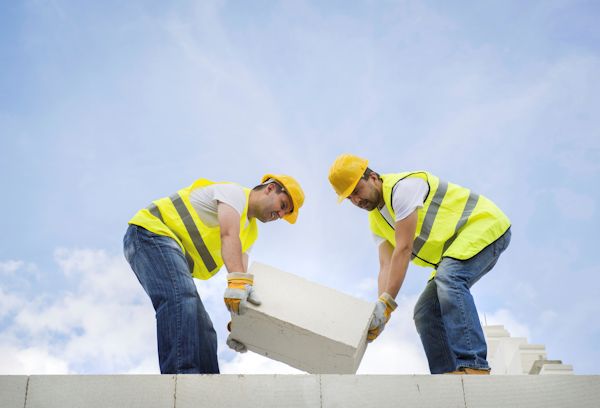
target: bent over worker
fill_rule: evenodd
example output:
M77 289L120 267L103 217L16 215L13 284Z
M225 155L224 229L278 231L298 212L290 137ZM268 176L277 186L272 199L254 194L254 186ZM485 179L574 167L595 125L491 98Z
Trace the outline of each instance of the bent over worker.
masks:
M378 245L380 265L378 280L379 296L368 333L368 340L373 341L382 331L396 307L395 299L404 281L409 261L421 266L430 267L434 270L414 309L414 321L425 351L431 373L489 374L486 343L470 288L495 265L501 253L507 248L511 236L509 219L492 201L456 184L446 182L426 171L419 171L380 175L369 168L367 159L344 153L338 157L330 168L329 180L340 201L348 199L355 205L369 212L370 228Z
M168 197L154 201L147 207L137 212L131 220L124 238L124 250L125 256L142 286L150 298L156 313L159 366L162 374L193 373L219 373L216 332L199 296L193 278L205 280L211 278L224 264L228 272L227 279L228 285L224 296L225 304L231 313L243 313L247 302L260 303L253 292L253 275L247 274L248 252L258 236L257 220L265 223L283 218L291 224L296 222L298 212L304 201L304 194L298 182L290 176L266 174L260 183L251 190L234 183L214 182L202 179ZM243 351L244 346L228 338L228 345L238 351Z

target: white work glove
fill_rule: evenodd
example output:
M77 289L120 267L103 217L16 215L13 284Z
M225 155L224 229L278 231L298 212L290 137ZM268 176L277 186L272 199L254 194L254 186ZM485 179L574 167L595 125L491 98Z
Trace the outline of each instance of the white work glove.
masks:
M224 294L224 301L228 310L234 314L243 314L247 306L247 301L255 305L259 305L262 303L255 294L253 286L253 275L251 274L240 272L232 272L227 275L227 279L228 285Z
M377 301L375 307L367 336L368 342L372 342L374 340L380 335L391 316L391 314L397 307L395 300L387 293L384 292Z
M247 351L247 347L244 344L237 340L233 339L231 334L229 334L226 343L229 347L235 351L240 353L244 353ZM230 321L227 325L227 329L230 333L231 332L231 328L232 322Z
M236 340L231 337L231 334L229 334L228 339L227 337L226 343L229 347L235 351L240 353L244 353L247 352L247 347L242 343Z

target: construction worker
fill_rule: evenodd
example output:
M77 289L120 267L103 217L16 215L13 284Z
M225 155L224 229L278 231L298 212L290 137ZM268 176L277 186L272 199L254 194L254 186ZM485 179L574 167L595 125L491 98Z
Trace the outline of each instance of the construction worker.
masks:
M489 374L486 343L470 288L495 265L501 253L507 248L511 236L509 219L492 201L456 184L448 183L425 171L406 172L393 174L379 174L369 169L367 160L350 154L341 154L330 167L329 180L340 201L348 199L355 205L369 212L370 229L378 246L380 265L378 280L378 298L368 334L368 340L373 341L382 331L397 305L395 300L404 280L409 261L421 266L430 267L434 270L414 309L414 320L427 357L431 373Z
M124 238L124 252L126 258L151 301L156 312L159 365L162 374L193 373L219 373L216 333L196 289L193 278L205 280L216 274L224 264L227 269L227 288L223 299L230 313L243 313L248 302L260 304L253 290L253 276L247 273L249 251L258 236L257 220L265 223L283 218L293 225L304 200L304 194L298 182L290 176L267 174L255 188L249 189L234 183L216 182L200 179L171 196L154 201L151 205L137 212L131 220ZM228 345L238 351L244 351L244 345L228 338Z

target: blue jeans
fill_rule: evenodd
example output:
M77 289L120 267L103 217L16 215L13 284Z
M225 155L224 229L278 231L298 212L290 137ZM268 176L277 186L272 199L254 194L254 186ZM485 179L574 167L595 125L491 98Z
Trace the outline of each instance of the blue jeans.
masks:
M125 257L131 266L139 281L151 300L156 313L159 363L162 374L210 373L219 373L217 354L217 338L211 320L204 307L198 293L183 253L177 242L168 237L155 234L138 226L130 225L124 237L124 249Z
M501 254L509 245L511 235L510 228L507 232L475 256L463 261L451 258L443 258L438 267L435 278L429 281L415 306L414 317L416 327L421 339L428 361L431 374L451 372L464 367L480 369L489 369L487 359L487 347L475 304L470 289L480 278L493 268Z

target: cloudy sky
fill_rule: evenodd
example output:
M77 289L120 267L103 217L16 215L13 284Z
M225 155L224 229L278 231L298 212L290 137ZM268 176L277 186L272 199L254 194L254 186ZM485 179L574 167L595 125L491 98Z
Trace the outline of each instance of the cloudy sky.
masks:
M548 357L573 364L577 374L598 374L600 267L595 259L598 243L600 184L600 5L594 1L307 1L114 1L22 0L0 4L0 229L4 234L0 248L0 374L71 373L158 373L153 308L122 256L122 238L129 218L140 208L201 178L234 181L251 188L267 172L290 173L301 182L307 197L296 226L281 222L262 226L251 258L370 301L376 299L377 252L368 231L367 214L348 203L339 204L326 179L329 166L339 153L350 152L369 158L371 167L382 173L424 169L492 198L513 222L513 240L497 266L473 290L482 320L506 326L512 334L546 346ZM359 371L363 373L427 373L426 360L412 322L412 309L430 271L412 266L398 298L400 306L382 336L368 348ZM196 284L218 331L221 370L228 373L287 373L295 370L249 353L240 356L225 347L227 313L222 302L224 271L214 279Z

